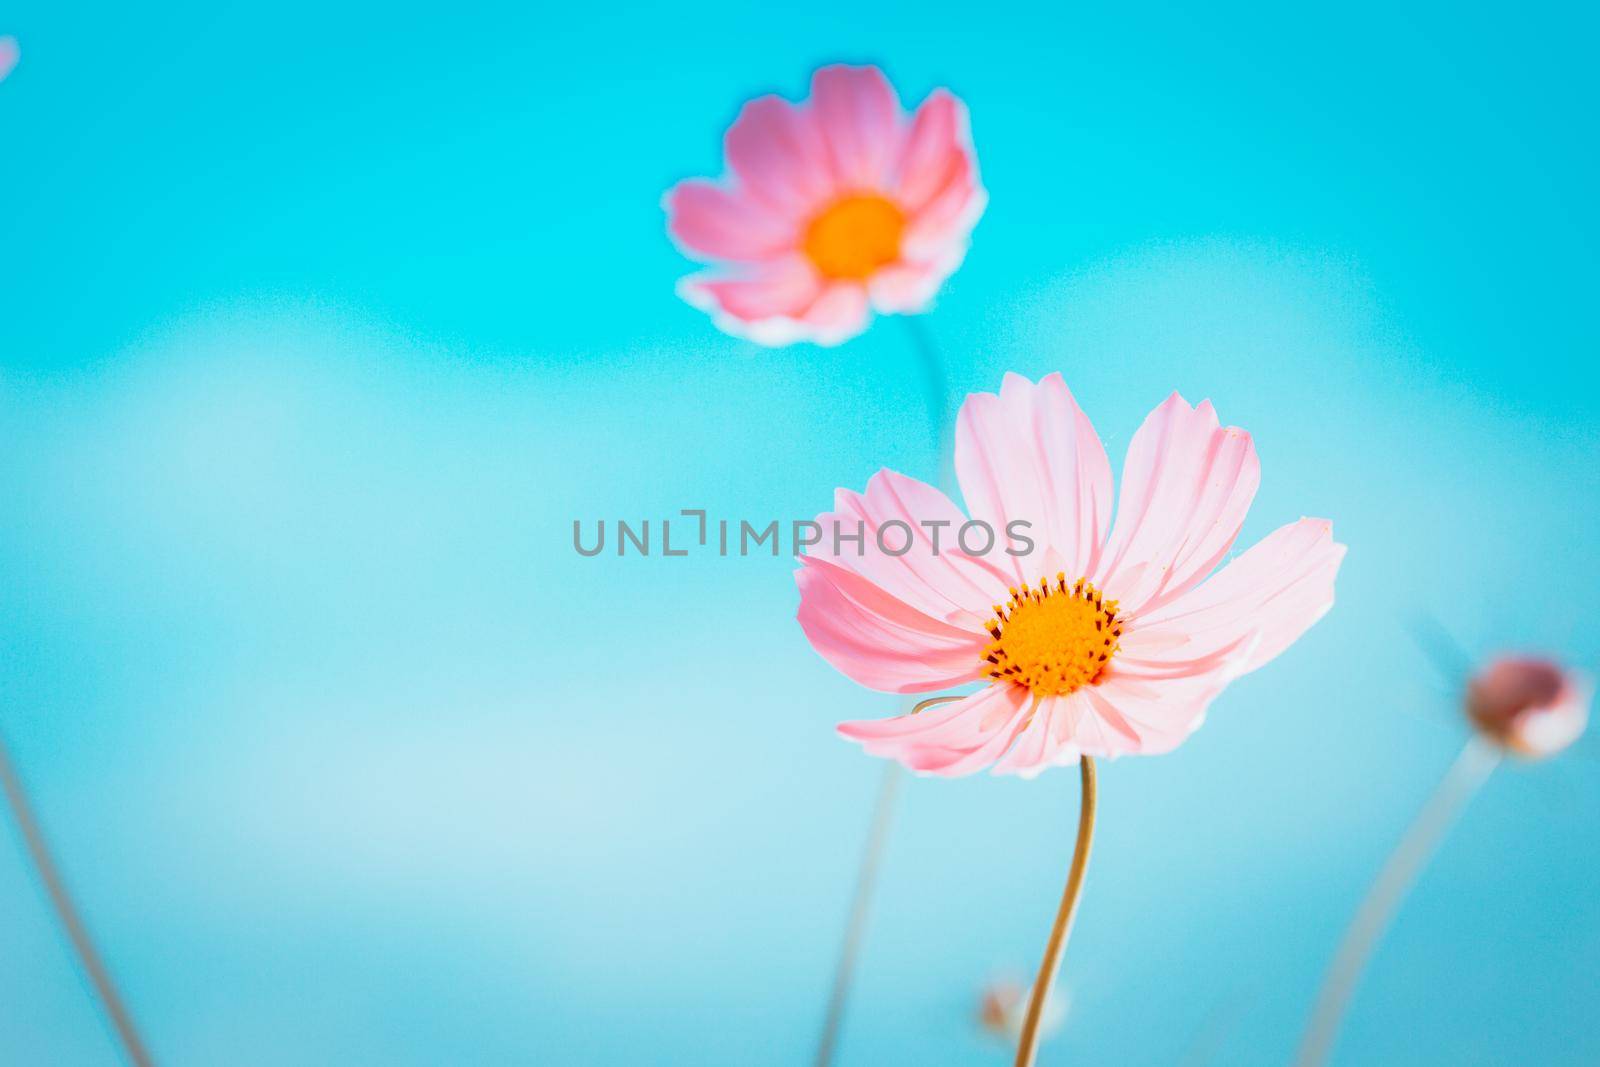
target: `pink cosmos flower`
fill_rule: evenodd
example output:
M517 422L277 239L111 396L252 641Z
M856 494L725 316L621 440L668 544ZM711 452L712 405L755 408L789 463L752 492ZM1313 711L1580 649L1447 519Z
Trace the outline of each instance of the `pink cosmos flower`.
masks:
M1212 574L1230 550L1259 483L1259 466L1250 436L1237 427L1222 427L1209 400L1194 408L1175 393L1149 415L1130 443L1112 527L1113 480L1105 449L1058 373L1035 383L1008 373L999 393L969 396L958 415L955 468L974 523L962 544L964 515L941 491L886 469L871 478L864 494L839 489L834 511L818 517L824 539L799 561L800 623L813 647L835 667L865 687L912 694L982 681L979 691L919 714L841 724L839 733L920 773L955 776L983 769L1027 775L1080 758L1168 752L1200 725L1210 702L1233 680L1276 657L1332 607L1335 574L1345 553L1324 519L1305 519L1283 526ZM1026 521L1026 540L1006 541L1005 531ZM984 529L996 532L996 548L988 551Z
M805 340L834 345L865 330L872 308L881 313L920 313L965 255L970 233L985 205L963 103L947 91L934 90L908 120L883 72L875 67L826 66L813 74L811 99L797 105L773 95L749 101L724 138L729 177L722 183L696 178L679 183L665 197L669 231L688 256L719 265L719 270L683 279L678 290L689 302L710 312L721 329L771 346Z
M1586 680L1549 660L1527 657L1505 656L1492 661L1469 681L1465 706L1469 717L1480 731L1512 753L1528 758L1545 758L1566 748L1584 732L1588 718L1589 686Z
M11 72L16 65L20 57L20 50L16 37L8 36L0 36L0 80L4 80Z

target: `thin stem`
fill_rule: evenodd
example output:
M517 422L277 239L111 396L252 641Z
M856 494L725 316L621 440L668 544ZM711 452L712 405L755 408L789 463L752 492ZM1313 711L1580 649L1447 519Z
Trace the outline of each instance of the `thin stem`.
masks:
M885 767L871 819L867 841L858 870L849 918L835 969L835 973L815 1060L816 1067L830 1067L842 1027L858 957L870 916L871 903L890 832L902 774L900 767L892 762ZM953 479L953 448L947 447L948 432L945 417L947 387L943 363L937 347L918 315L902 316L923 371L923 379L931 436L941 473L940 482L947 490ZM961 697L938 697L919 702L910 712L915 715L928 707Z
M135 1067L151 1067L152 1061L68 893L29 805L20 780L9 758L3 738L0 738L0 781L39 877L113 1026L128 1060Z
M861 862L845 936L839 955L823 1028L815 1060L817 1067L827 1067L832 1062L870 909L870 905L885 848L901 774L900 766L891 762L885 766L865 850Z
M945 417L948 398L948 385L943 361L938 348L920 315L905 315L900 317L905 324L924 372L925 401L928 411L931 439L938 457L941 487L949 490L950 472L953 465L953 449L951 439L951 428Z
M1417 611L1409 621L1408 630L1413 640L1432 663L1446 682L1453 685L1460 684L1473 673L1473 659L1460 643L1435 616L1426 611Z
M1321 1067L1331 1055L1341 1021L1373 950L1405 897L1450 827L1500 762L1500 751L1490 743L1474 734L1462 750L1382 868L1351 923L1329 969L1300 1048L1297 1062L1300 1067Z
M870 913L870 907L887 842L902 772L897 764L891 762L886 765L874 809L867 842L859 869L848 922L835 969L835 974L815 1061L816 1067L828 1067L832 1062L842 1025L856 966ZM925 699L913 707L911 714L916 714L931 706L961 699L958 695Z
M1207 1018L1176 1067L1206 1067L1215 1061L1226 1045L1228 1038L1242 1020L1248 1005L1245 997L1239 992L1226 999L1218 1002L1209 1012Z
M1097 801L1095 765L1092 758L1083 755L1080 759L1082 794L1078 832L1068 878L1033 989L1015 1061L1016 1067L1032 1067L1037 1054L1041 1014L1054 983L1074 920L1092 847Z

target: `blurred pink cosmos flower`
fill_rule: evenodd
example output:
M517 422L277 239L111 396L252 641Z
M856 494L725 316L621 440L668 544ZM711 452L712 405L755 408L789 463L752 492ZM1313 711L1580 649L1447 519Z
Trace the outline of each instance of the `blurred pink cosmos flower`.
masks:
M908 119L884 73L875 67L828 66L813 74L811 99L798 105L770 95L749 101L724 138L728 180L686 179L665 196L669 231L687 255L719 265L719 270L683 279L679 290L686 300L710 312L723 330L771 346L806 340L833 345L863 331L873 308L881 313L920 313L965 255L970 233L985 205L963 103L947 91L935 90Z
M1443 837L1507 752L1532 760L1552 756L1570 746L1585 731L1591 687L1587 679L1548 659L1522 656L1503 656L1492 660L1469 678L1463 708L1480 735L1471 737L1374 879L1333 959L1313 1009L1296 1061L1298 1067L1320 1067L1330 1059L1346 1012L1374 950Z
M1233 544L1258 485L1259 465L1248 433L1221 425L1209 400L1194 408L1175 393L1148 416L1129 445L1113 529L1111 468L1100 440L1058 373L1035 383L1008 373L999 394L970 395L958 415L955 468L972 517L998 532L1019 519L1031 523L1032 550L1016 557L998 549L978 556L951 549L966 517L940 490L886 469L871 478L864 495L840 489L833 510L816 520L828 535L799 562L800 623L814 648L839 670L866 687L910 694L985 681L978 692L920 714L841 724L839 733L918 772L955 777L983 769L1026 775L1086 757L1160 753L1174 748L1201 724L1208 705L1233 679L1274 659L1330 608L1345 546L1333 542L1328 520L1306 518L1280 528L1211 575ZM865 534L860 550L831 531L853 537L859 522Z
M20 57L20 50L16 37L8 36L0 36L0 80L4 80L11 72L16 65Z
M1589 686L1586 680L1563 669L1558 663L1543 659L1507 656L1492 661L1469 681L1466 700L1467 715L1483 734L1514 754L1528 758L1542 758L1554 755L1570 745L1584 732L1588 718Z

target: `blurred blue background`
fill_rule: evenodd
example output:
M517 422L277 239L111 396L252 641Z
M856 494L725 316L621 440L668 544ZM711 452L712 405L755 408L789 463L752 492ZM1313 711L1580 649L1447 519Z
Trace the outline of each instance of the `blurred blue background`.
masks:
M1327 961L1370 876L1462 743L1449 686L1405 634L1409 617L1432 611L1472 650L1548 649L1593 668L1600 644L1598 384L1595 13L1577 5L1122 8L822 4L758 13L746 5L72 5L26 0L3 10L23 60L0 90L0 427L0 721L71 884L160 1061L175 1065L807 1062L881 766L833 736L834 722L893 710L829 669L799 634L789 563L769 558L579 559L569 543L573 518L808 517L882 465L933 479L918 367L902 323L887 319L843 348L764 351L722 335L672 292L688 265L665 239L659 196L678 177L720 172L720 132L749 95L802 92L812 67L834 59L882 62L908 100L947 84L968 101L991 206L931 319L956 394L1062 369L1118 464L1138 420L1174 387L1256 435L1264 478L1241 545L1302 514L1328 515L1350 550L1333 613L1275 665L1234 685L1193 740L1170 756L1103 766L1101 836L1064 977L1072 1012L1041 1063L1285 1064ZM1497 772L1444 846L1373 962L1335 1058L1339 1064L1594 1064L1600 1057L1592 1000L1599 943L1600 763L1591 744L1550 764ZM1069 859L1077 780L1061 772L1035 780L914 781L905 793L840 1062L1008 1063L971 1020L985 978L1034 967ZM117 1056L7 820L0 858L0 1061L106 1065Z

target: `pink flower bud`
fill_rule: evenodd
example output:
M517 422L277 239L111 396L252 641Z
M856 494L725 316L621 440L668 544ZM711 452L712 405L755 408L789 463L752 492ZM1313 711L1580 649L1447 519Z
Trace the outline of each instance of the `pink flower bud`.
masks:
M1566 748L1582 734L1587 722L1590 687L1587 680L1550 660L1530 657L1506 656L1493 660L1470 680L1466 697L1466 712L1477 729L1515 755L1533 759L1549 757Z

